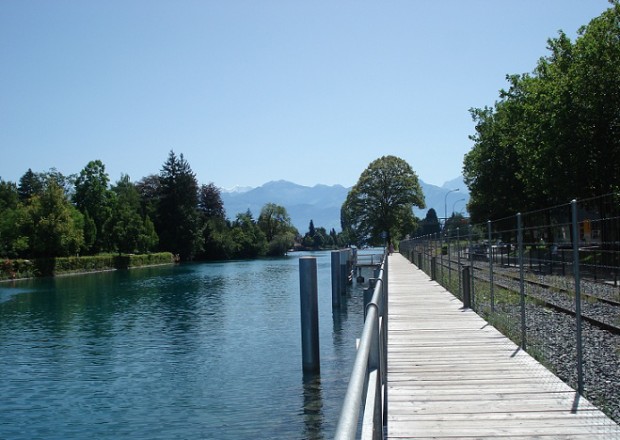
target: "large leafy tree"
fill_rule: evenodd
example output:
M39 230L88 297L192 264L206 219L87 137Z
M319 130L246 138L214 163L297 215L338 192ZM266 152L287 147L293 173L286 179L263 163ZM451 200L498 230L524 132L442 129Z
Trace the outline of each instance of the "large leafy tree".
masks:
M178 156L171 150L168 157L164 164L159 176L160 185L159 190L159 199L157 207L156 227L160 240L160 248L178 255L183 260L191 260L200 248L200 228L198 210L198 184L195 176L188 162L184 158L182 153Z
M295 227L292 225L290 217L285 208L273 203L268 203L262 208L257 222L258 226L264 234L268 243L268 255L275 256L280 256L285 254L287 250L293 246L295 237L298 233Z
M539 60L535 70L530 74L509 76L509 89L500 91L500 99L493 108L473 109L472 113L476 126L473 149L466 155L464 163L464 177L470 189L471 199L468 207L474 222L507 217L517 211L533 210L565 202L573 198L587 199L595 196L618 191L620 179L620 4L613 0L609 9L579 30L579 35L574 43L562 32L548 42L549 54ZM604 207L598 207L603 216Z
M414 206L425 208L424 196L416 174L408 163L402 159L394 156L384 156L370 163L367 169L363 171L358 181L350 191L341 209L341 220L342 226L354 243L359 245L364 243L379 244L383 242L384 232L386 241L391 243L393 239L415 231L409 229L415 222L412 210Z
M213 183L210 183L206 185L204 184L200 187L198 201L198 208L202 217L207 218L212 218L225 219L225 211L220 189Z
M83 216L67 199L62 188L52 179L46 185L41 195L36 195L31 198L31 202L28 206L29 218L27 227L30 240L30 248L35 256L47 257L66 256L79 252L83 244Z

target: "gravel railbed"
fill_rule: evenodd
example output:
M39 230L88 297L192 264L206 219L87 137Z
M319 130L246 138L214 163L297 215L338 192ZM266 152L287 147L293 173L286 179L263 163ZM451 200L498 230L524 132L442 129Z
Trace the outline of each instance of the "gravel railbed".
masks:
M586 322L582 322L583 369L584 379L584 391L587 398L604 411L619 424L620 422L620 336L601 329ZM526 322L528 343L541 352L544 359L543 363L560 378L572 387L577 389L577 358L575 320L573 316L562 313L555 310L533 305L528 305L526 313Z

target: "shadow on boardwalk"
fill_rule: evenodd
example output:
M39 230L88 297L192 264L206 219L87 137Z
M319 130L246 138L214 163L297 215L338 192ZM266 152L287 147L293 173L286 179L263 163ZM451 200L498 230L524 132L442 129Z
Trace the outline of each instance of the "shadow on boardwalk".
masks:
M488 438L611 439L620 438L619 426L472 311L463 308L460 301L397 253L390 257L389 277L388 390L388 438Z

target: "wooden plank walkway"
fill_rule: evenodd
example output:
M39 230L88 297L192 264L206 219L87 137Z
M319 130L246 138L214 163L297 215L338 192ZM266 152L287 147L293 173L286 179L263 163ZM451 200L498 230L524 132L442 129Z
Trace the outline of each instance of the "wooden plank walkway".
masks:
M387 437L391 439L413 438L421 439L620 439L620 427L471 310L463 309L460 301L399 254L393 254L389 260L388 401Z

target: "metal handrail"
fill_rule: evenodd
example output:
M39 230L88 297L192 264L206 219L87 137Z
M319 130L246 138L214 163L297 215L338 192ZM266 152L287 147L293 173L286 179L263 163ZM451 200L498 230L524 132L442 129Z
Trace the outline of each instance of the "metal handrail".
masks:
M383 439L384 426L387 419L385 412L387 400L387 266L388 259L385 254L373 290L372 298L366 306L366 315L358 350L335 434L335 439L342 440L351 440L356 438L361 412L362 416L361 438Z

